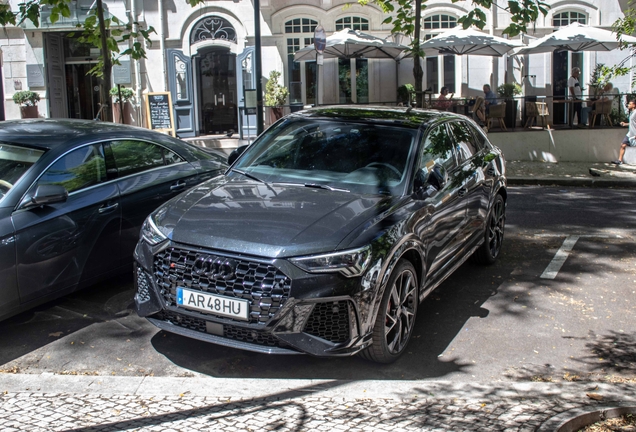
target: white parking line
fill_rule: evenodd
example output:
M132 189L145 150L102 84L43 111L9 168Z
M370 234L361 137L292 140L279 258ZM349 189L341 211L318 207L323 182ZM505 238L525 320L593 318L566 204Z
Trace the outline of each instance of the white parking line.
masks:
M554 279L563 265L579 238L616 238L621 239L624 237L620 235L573 235L546 233L539 234L535 234L535 237L566 237L563 244L559 250L558 250L553 259L544 271L540 278L549 279Z
M554 257L547 267L544 271L540 278L547 279L555 279L559 271L565 262L571 251L578 240L580 236L576 235L569 235L564 241L562 246L556 253Z

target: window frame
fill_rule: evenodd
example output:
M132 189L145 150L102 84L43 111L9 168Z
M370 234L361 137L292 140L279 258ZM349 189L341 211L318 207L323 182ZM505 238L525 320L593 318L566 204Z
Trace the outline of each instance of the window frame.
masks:
M110 180L108 172L108 165L106 161L107 158L103 143L93 143L76 147L67 152L58 158L52 163L47 166L40 174L36 180L31 185L28 190L30 190L39 186L42 179L51 169L54 165L61 161L66 157L72 154L88 147L97 147L103 157L104 163L104 176L103 180L99 180L92 184L75 189L71 191L64 186L70 197L70 195L78 193L97 187L106 183ZM49 185L53 183L45 183Z
M187 161L175 151L157 143L133 138L122 138L120 139L110 139L102 143L104 148L108 147L108 151L112 160L115 177L116 179L120 179L136 175L154 170L179 164ZM123 141L133 141L146 144L147 145L155 146L161 149L163 164L151 166L151 167L120 176L120 169L118 166L112 147L112 143L117 142L121 142ZM166 155L166 151L170 152L176 155L181 161L167 165ZM106 148L104 152L106 155Z
M345 28L349 28L353 30L366 31L370 31L370 23L369 19L362 16L356 15L348 15L339 18L335 20L335 30L338 31L344 30ZM343 22L348 19L350 21L347 23ZM359 22L354 22L359 19Z
M574 10L563 10L563 11L553 14L552 19L552 26L556 28L564 27L576 22L587 25L589 16L585 13L580 11ZM556 24L556 20L560 21L560 24ZM576 17L572 17L572 14L576 14ZM582 18L584 22L580 22ZM562 15L567 15L567 18Z
M45 167L31 183L18 202L14 211L20 209L24 204L24 200L35 187L43 174L54 164L60 159L73 151L83 147L98 144L103 146L106 162L107 176L107 180L105 181L89 187L69 193L69 197L78 193L82 192L133 176L139 174L139 173L127 175L119 178L116 174L111 177L112 173L108 173L108 168L109 164L108 160L109 156L105 147L108 142L114 140L111 138L86 142L67 150L57 157ZM172 166L190 163L187 159L176 151L160 143L141 138L140 139L134 138L137 140L157 145L167 149L177 154L182 160L182 162L167 166ZM146 172L167 167L165 165L141 172Z
M290 94L290 103L316 103L318 95L316 93L315 86L317 70L313 71L314 75L314 79L310 80L306 77L312 68L311 64L315 65L316 61L294 62L293 59L295 52L314 43L313 39L315 27L319 24L316 20L306 17L298 17L289 20L284 23L284 29L287 64L286 69L286 77L287 85L291 92L294 93L293 84L300 83L301 88L300 101L298 101L295 94ZM300 20L300 32L287 31L288 27L292 27L293 20ZM294 63L298 63L298 71L300 75L300 81L292 81L293 72L295 71L295 67ZM309 20L308 25L312 32L303 32L303 20ZM313 82L313 101L308 100L309 88Z

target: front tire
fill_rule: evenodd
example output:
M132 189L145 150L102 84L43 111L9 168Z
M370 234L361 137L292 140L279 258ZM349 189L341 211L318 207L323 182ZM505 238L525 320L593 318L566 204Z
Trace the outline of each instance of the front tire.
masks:
M375 322L373 332L372 345L360 354L365 358L375 362L388 364L397 360L404 352L413 333L419 300L418 291L417 275L413 265L408 261L401 258L392 272L385 290Z
M505 203L501 195L497 194L487 221L484 237L484 242L474 254L473 258L476 263L483 265L489 265L495 262L500 253L504 238L505 218Z

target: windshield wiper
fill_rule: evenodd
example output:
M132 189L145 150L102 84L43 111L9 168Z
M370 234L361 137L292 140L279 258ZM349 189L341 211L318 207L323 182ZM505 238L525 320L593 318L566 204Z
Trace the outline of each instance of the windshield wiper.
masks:
M266 182L251 174L244 171L239 170L235 168L232 168L230 171L236 172L248 178L259 182L264 184L268 184Z
M350 190L339 188L335 188L327 185L311 183L305 183L304 186L306 187L323 189L333 191L350 192Z

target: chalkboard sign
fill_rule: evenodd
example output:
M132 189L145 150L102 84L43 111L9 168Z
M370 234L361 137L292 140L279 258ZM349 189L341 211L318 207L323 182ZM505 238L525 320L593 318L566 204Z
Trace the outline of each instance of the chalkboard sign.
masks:
M175 135L174 126L172 104L170 92L156 92L146 94L146 110L148 122L148 128L168 133L174 136Z

